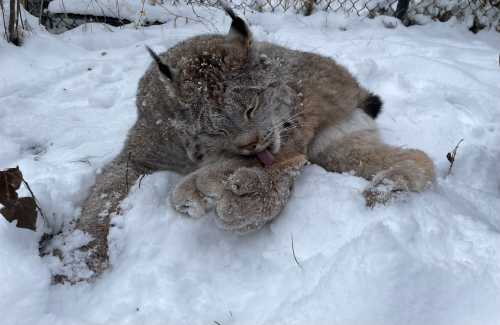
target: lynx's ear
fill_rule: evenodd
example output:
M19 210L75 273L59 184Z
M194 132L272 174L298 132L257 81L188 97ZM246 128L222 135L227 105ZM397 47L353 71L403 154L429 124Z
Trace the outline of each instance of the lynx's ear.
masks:
M146 48L149 53L158 66L159 69L161 73L167 77L168 79L173 80L173 75L172 71L168 65L164 63L161 59L150 47L146 46Z
M252 42L252 35L250 30L248 26L242 18L236 15L234 11L228 5L228 4L221 0L222 6L225 11L231 18L232 22L228 35L229 41L237 41L242 43L246 47L250 47Z

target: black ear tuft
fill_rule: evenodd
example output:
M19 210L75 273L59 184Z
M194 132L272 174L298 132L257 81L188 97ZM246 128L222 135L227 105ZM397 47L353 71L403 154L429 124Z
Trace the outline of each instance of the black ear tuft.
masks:
M163 62L161 59L150 47L146 46L146 48L149 53L155 62L156 62L161 73L171 80L172 80L173 76L172 72L168 65L164 63Z
M226 1L220 1L220 3L222 7L229 16L234 20L237 16L229 5Z
M381 111L383 103L379 96L372 94L371 94L366 98L365 98L361 104L360 108L362 108L365 113L366 113L374 119L378 116Z
M232 21L232 23L230 29L230 33L235 33L239 35L245 39L249 39L251 37L251 33L249 28L243 19L235 14L235 12L229 6L226 2L222 1L221 2L222 6L226 13L231 17Z

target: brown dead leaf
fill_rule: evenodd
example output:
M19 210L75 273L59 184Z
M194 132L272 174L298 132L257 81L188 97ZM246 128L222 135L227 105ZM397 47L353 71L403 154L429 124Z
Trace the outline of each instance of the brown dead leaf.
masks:
M17 220L17 228L23 228L30 229L36 232L36 221L37 217L36 204L33 198L29 197L22 197L15 201L14 205L7 206L1 209L0 211L9 222L12 222L13 220Z
M13 220L17 220L17 227L22 228L30 229L34 231L36 230L37 209L37 205L34 197L25 197L19 198L17 192L23 181L23 177L20 170L17 166L16 168L11 168L0 172L0 204L4 206L0 211L7 221L12 222Z
M20 186L22 182L22 174L18 167L14 168L11 168L4 171L0 171L0 203L7 200L16 200L18 197L16 191Z

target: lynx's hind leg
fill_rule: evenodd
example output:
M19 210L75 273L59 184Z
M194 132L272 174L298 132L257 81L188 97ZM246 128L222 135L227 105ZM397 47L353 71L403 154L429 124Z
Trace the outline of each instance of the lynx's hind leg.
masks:
M390 146L381 142L375 123L369 116L360 110L356 110L349 119L338 124L322 130L313 141L309 150L309 157L311 161L330 171L337 172L352 172L372 182L364 192L367 206L372 206L378 203L385 203L396 193L403 191L422 192L433 182L435 176L433 163L425 153L419 150L411 149L406 149Z

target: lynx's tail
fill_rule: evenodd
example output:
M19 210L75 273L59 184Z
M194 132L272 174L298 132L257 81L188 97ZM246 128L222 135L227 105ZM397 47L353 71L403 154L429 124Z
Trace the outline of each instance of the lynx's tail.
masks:
M369 94L363 99L362 100L359 107L372 118L375 119L379 114L381 112L383 103L379 96L371 93L367 93Z

